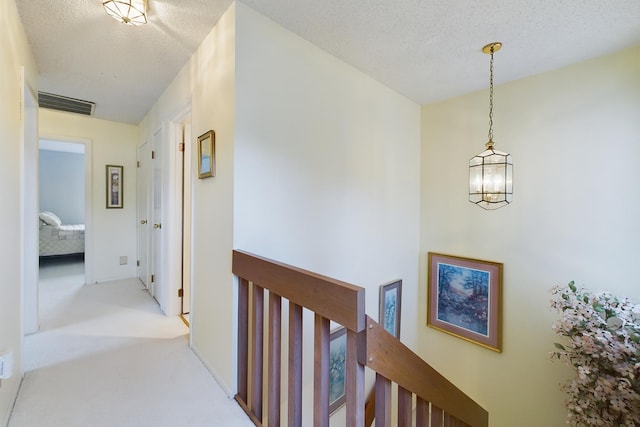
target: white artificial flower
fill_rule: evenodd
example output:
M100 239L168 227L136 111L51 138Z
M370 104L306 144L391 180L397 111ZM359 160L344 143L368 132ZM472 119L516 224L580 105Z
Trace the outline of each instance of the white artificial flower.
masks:
M572 281L567 287L554 286L550 292L556 297L549 304L561 316L552 326L552 330L566 339L564 343L556 343L557 350L549 354L552 360L556 359L576 369L577 376L561 386L568 396L566 404L568 410L567 423L578 426L640 426L640 382L636 381L640 373L640 304L634 304L627 298L618 299L609 292L591 293L583 289L578 289Z

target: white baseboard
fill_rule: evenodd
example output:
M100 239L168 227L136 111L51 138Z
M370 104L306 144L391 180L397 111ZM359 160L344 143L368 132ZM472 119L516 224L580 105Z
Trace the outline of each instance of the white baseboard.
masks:
M22 382L25 376L21 374L19 383L15 391L14 397L11 406L7 412L4 419L2 424L0 424L4 427L7 427L12 414L15 407L16 403L20 390L22 386ZM6 382L9 380L3 380Z
M230 388L228 386L217 373L215 369L209 364L198 350L196 346L191 345L191 349L194 353L200 360L206 368L211 374L215 380L222 389L227 396L231 399L235 398L236 393Z

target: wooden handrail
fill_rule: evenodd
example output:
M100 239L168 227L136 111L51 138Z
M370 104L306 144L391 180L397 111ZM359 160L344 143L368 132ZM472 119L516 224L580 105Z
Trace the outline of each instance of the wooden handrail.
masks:
M364 313L365 289L357 286L241 251L233 251L232 271L238 278L238 335L237 366L238 392L236 399L257 426L280 427L282 369L280 365L282 358L282 298L289 301L288 337L283 338L288 342L287 392L288 427L302 427L302 374L303 308L314 312L314 374L313 427L329 427L329 328L332 321L346 327L346 359L345 363L346 425L355 427L369 427L374 414L377 427L391 427L391 382L398 384L398 426L409 426L412 418L413 393L416 397L416 426L488 427L488 413ZM364 378L365 365L376 372L376 384L365 415Z
M288 426L301 427L302 419L302 307L315 313L313 345L314 349L314 427L329 427L329 345L330 325L332 321L342 325L347 329L345 375L347 425L354 426L363 426L364 390L364 365L358 363L358 335L365 327L365 292L364 288L241 251L233 251L232 271L238 278L238 335L237 368L238 392L236 399L249 414L254 424L261 426L265 418L269 426L280 426L280 393L281 373L280 369L281 327L281 298L289 300L289 341L288 390ZM265 291L269 292L268 322L265 322ZM266 362L264 342L268 343Z
M363 331L365 322L365 289L357 286L328 277L235 249L233 255L233 273L237 276L257 284L264 288L341 325L356 332Z
M367 315L367 325L366 332L361 337L359 358L360 362L380 375L421 399L441 409L446 413L471 426L488 426L488 413L479 405L388 332Z

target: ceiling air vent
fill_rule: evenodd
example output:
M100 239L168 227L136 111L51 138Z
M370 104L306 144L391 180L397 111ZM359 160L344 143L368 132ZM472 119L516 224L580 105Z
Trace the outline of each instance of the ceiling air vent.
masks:
M38 92L39 107L75 113L92 116L95 109L95 103L88 101L76 99L59 95L43 92Z

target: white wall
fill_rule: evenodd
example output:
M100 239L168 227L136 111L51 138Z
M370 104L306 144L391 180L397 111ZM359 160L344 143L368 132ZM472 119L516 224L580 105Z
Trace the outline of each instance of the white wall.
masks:
M415 344L417 323L415 295L418 291L420 148L420 107L365 75L238 2L237 12L235 181L234 214L234 247L366 287L366 312L377 319L379 286L395 279L403 279L402 338L409 346ZM309 363L303 387L311 392L312 369ZM340 416L332 418L332 425L340 425Z
M0 0L0 89L0 144L2 151L0 158L0 194L2 201L0 205L0 223L5 225L2 240L0 244L0 296L0 351L11 350L14 356L14 375L11 379L0 380L0 425L5 425L21 380L22 338L21 291L23 280L21 271L22 235L21 198L20 194L21 180L21 142L23 125L21 120L22 106L21 67L24 67L27 84L37 91L37 71L14 0Z
M233 182L235 34L235 6L231 6L140 124L141 134L140 143L148 139L158 129L168 129L172 120L191 104L192 141L187 141L187 149L191 150L192 170L197 172L197 151L196 137L212 129L216 135L216 177L200 180L192 175L187 185L191 185L193 205L192 220L193 231L192 240L192 278L191 339L192 347L230 395L233 387L232 356L233 331L231 327L233 284L231 265L233 222ZM169 132L165 132L164 143L166 177L163 184L164 200L175 200L166 204L162 214L167 227L162 228L163 238L176 240L177 230L172 222L166 220L173 215L167 208L180 202L175 197L173 176L176 172L177 147L172 147ZM170 290L175 282L165 284Z
M421 326L426 322L426 254L430 251L504 262L503 305L503 352L499 354L423 326L419 330L421 352L427 360L488 409L491 427L531 427L564 425L565 413L558 383L571 372L548 360L548 354L558 339L549 329L556 316L548 309L552 286L573 280L596 291L605 289L640 302L640 287L634 277L639 252L635 239L640 233L640 203L637 186L640 178L640 47L496 87L494 121L496 148L512 153L514 161L514 202L498 211L485 211L468 202L468 159L484 149L488 124L488 90L423 107L421 273L419 298Z
M197 351L206 361L227 391L233 390L234 378L232 368L234 335L232 325L233 282L231 272L231 254L233 247L234 137L235 103L236 9L233 5L224 15L196 54L193 64L198 70L198 77L193 86L192 140L211 129L215 130L215 149L216 177L199 180L195 177L192 188L193 209L192 213L193 235L193 287L191 308L193 315L192 342ZM192 146L193 172L197 171L197 146L195 142Z
M492 426L561 425L565 419L557 384L566 371L546 360L555 338L548 327L554 317L547 309L551 285L572 280L604 283L611 273L597 267L595 260L629 262L635 253L623 237L639 230L630 219L638 216L638 202L622 208L601 191L614 182L631 195L637 172L609 165L604 180L593 173L582 179L576 173L600 168L598 147L626 151L619 161L631 167L639 152L630 144L639 126L632 119L638 113L637 51L595 61L496 88L495 130L498 147L511 152L516 162L516 194L513 206L487 213L467 202L467 160L482 149L486 132L486 92L477 93L423 108L421 121L419 107L239 3L230 8L142 122L140 143L171 120L190 103L193 120L191 151L195 163L195 138L210 129L216 130L217 176L203 180L191 177L194 200L192 346L229 393L234 390L234 290L230 269L232 247L248 250L367 287L367 311L377 318L378 285L397 278L404 279L403 339L490 411ZM504 352L499 354L426 328L426 254L429 250L504 262ZM634 293L620 284L629 271L616 270L613 288ZM615 214L617 223L602 231L602 220ZM551 152L563 154L563 161L548 159ZM597 202L591 196L590 188L599 189ZM578 180L586 180L589 185L576 188Z
M83 224L85 206L84 195L85 191L84 154L47 150L39 150L39 165L40 211L46 210L54 212L61 219L64 224Z
M86 241L92 253L92 282L100 282L136 276L136 144L138 140L138 127L133 125L103 120L76 114L44 109L40 109L40 137L49 139L66 141L91 140L91 161L92 177L91 188L92 198L91 202L92 218L86 218L87 224L91 224L91 228L86 231L92 235ZM106 165L124 165L124 207L120 209L106 209ZM119 265L120 256L128 256L128 265Z
M141 142L191 102L193 141L189 145L196 162L196 137L212 128L216 133L216 177L202 180L192 177L193 199L193 265L192 346L230 394L235 389L235 332L234 283L231 271L231 250L236 247L305 267L367 287L367 307L370 314L377 318L378 285L402 277L407 295L417 292L418 270L420 107L238 3L227 11L201 46L141 123ZM403 335L410 342L416 335L416 306L407 301L403 315Z

